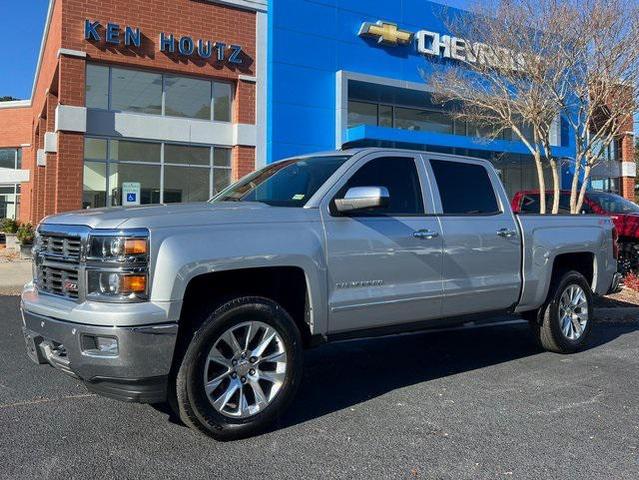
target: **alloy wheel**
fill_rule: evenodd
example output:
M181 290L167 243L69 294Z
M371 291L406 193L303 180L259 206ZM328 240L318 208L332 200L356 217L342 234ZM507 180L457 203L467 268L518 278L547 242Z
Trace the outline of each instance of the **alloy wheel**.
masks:
M250 417L264 410L276 397L285 380L287 364L287 355L282 337L271 325L258 321L247 321L229 328L218 338L209 352L205 363L204 374L204 386L207 397L217 412L226 416L236 418L245 418Z
M560 327L564 336L570 340L574 341L579 339L583 334L589 320L589 309L587 297L581 286L572 284L565 289L560 298L559 307Z

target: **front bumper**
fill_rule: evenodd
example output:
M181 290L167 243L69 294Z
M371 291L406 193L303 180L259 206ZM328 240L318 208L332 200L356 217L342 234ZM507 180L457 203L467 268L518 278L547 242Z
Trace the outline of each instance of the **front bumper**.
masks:
M50 317L29 311L23 303L21 309L24 335L27 346L27 353L34 362L41 364L47 363L58 369L83 381L89 390L103 395L122 400L146 403L154 403L166 400L167 390L167 380L174 352L178 328L177 323L170 323L135 326L100 326L81 324ZM86 338L98 337L117 338L118 346L117 354L98 353L88 348Z

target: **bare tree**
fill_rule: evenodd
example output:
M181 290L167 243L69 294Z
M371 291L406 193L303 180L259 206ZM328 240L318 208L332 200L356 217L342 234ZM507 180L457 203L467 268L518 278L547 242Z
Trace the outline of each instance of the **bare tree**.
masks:
M557 136L559 111L552 90L559 75L556 65L540 60L544 58L555 58L559 49L555 36L545 33L560 31L556 16L549 13L555 5L541 5L537 2L523 0L518 2L510 1L481 2L474 10L473 15L453 15L448 25L451 35L443 40L450 44L452 62L435 62L427 80L436 98L444 102L454 102L454 117L493 130L488 140L495 138L503 131L512 132L514 138L522 141L534 159L540 193L540 213L546 213L544 166L549 166L552 173L552 187L555 193L551 212L558 213L560 179L558 161L552 156L552 146Z
M631 0L495 0L478 3L472 14L453 15L449 23L450 36L434 39L439 43L428 48L449 49L448 56L453 60L435 62L427 80L437 99L454 103L457 107L455 117L492 128L494 137L507 129L528 148L535 162L540 192L546 191L543 169L547 164L552 172L553 192L552 214L559 209L560 165L551 150L559 136L559 115L569 123L576 147L571 211L576 214L581 208L584 193L591 170L597 164L612 141L619 136L634 111L639 50L636 9ZM546 213L545 195L540 194L540 213ZM424 40L418 39L424 49Z
M633 117L637 110L637 99L639 75L639 8L633 0L586 0L577 2L568 2L566 9L570 11L570 28L561 37L560 52L565 64L561 80L553 90L553 96L570 127L575 145L574 171L571 187L571 213L581 212L585 194L592 169L605 159L610 146L633 127Z

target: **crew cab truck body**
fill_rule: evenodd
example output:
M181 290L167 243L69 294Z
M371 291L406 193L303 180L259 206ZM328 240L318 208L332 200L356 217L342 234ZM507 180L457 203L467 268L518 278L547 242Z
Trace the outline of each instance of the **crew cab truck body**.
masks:
M91 391L128 401L159 402L168 400L185 423L216 438L236 438L263 430L289 403L301 379L303 348L346 337L397 332L464 323L470 315L517 311L529 318L534 336L544 348L569 354L583 345L592 327L592 294L605 294L618 287L611 220L603 216L515 216L497 174L489 162L462 157L389 149L363 149L312 155L274 163L227 188L207 203L132 207L73 212L46 218L39 226L34 252L34 282L24 287L21 309L28 354L37 363L47 363L83 380Z

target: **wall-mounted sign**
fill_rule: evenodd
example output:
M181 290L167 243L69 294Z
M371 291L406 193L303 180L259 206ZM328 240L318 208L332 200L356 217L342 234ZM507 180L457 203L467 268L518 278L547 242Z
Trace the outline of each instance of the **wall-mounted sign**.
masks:
M176 53L183 57L196 56L204 60L213 58L218 62L225 62L236 65L242 65L244 60L242 47L238 45L228 45L223 42L200 39L194 39L189 36L178 37L171 33L161 32L158 39L159 51L171 54ZM124 26L114 23L108 23L105 27L98 21L92 21L86 18L84 28L84 39L96 43L104 42L110 45L140 48L142 44L142 33L139 27Z
M135 206L141 204L140 193L141 195L141 184L138 182L122 182L122 206Z
M416 38L416 49L418 53L427 56L450 59L475 64L486 65L496 68L507 68L513 70L521 70L525 61L523 55L514 53L506 48L493 48L481 42L473 42L460 38L426 30L422 30L415 32L399 29L396 23L381 21L375 23L367 22L362 24L358 33L360 37L376 38L378 44L388 46L414 45L413 39Z

